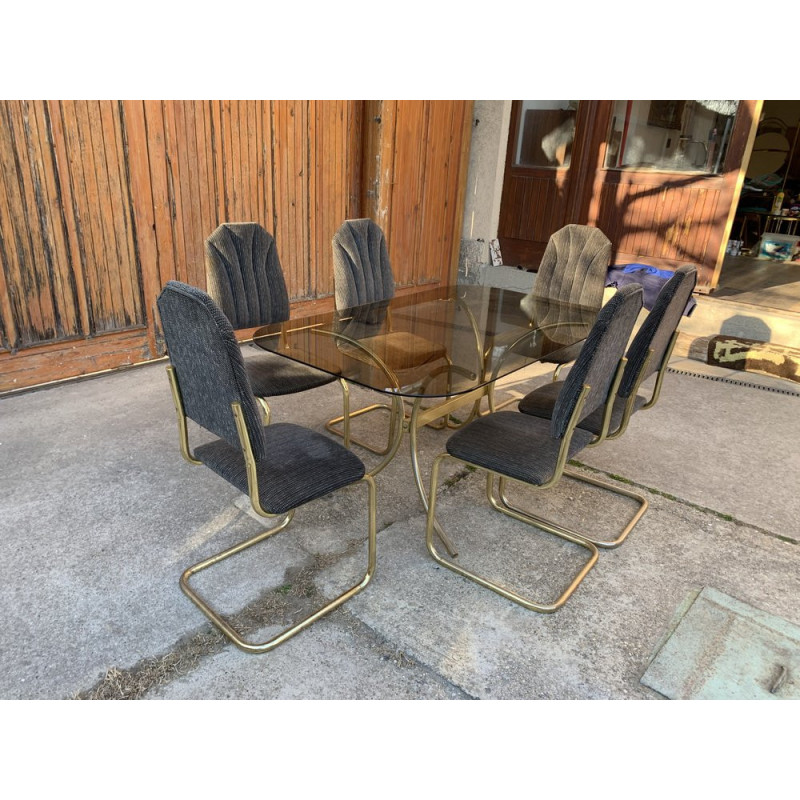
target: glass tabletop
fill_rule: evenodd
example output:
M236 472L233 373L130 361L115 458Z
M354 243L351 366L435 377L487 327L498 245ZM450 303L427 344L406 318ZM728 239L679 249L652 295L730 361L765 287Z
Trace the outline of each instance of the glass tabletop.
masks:
M390 300L336 311L329 311L263 327L255 332L253 340L257 346L373 390L410 397L444 397L466 393L585 340L599 309L553 300L529 299L521 305L524 294L506 289L468 285L441 286L395 297Z

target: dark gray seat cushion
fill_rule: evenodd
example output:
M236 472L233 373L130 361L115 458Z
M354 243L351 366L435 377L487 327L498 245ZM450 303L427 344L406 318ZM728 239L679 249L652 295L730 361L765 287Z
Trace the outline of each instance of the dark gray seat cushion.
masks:
M533 390L520 400L518 410L526 414L546 419L551 419L554 404L563 385L563 381L556 381L545 384ZM604 406L597 409L580 422L580 429L599 435L602 429ZM627 399L616 396L608 432L614 432L620 425ZM634 411L638 411L647 400L646 396L638 395L634 401Z
M281 514L359 480L365 475L365 468L360 459L337 442L321 434L290 423L275 423L264 428L266 454L257 463L259 498L264 510L272 514ZM194 452L196 458L243 493L248 495L248 485L245 461L241 448L235 447L220 439L197 447Z
M336 377L281 356L265 353L245 359L245 366L253 393L258 397L270 397L290 394L318 387L334 381Z
M451 436L446 445L447 452L456 457L485 468L532 485L542 485L553 477L561 442L551 435L549 420L517 413L500 411L477 419ZM591 433L577 429L571 439L569 449L570 458L582 450L593 438Z

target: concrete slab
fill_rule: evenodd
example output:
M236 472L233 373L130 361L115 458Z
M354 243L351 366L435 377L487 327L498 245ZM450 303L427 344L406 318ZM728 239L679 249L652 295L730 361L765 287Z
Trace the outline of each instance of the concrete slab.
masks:
M426 665L472 696L484 699L658 699L658 695L638 682L686 592L710 584L796 622L800 621L800 548L734 522L654 494L650 509L622 547L605 552L566 605L553 615L534 614L434 563L425 550L423 521L419 519L393 525L382 533L380 555L382 566L371 592L363 592L348 605L348 611L422 664ZM442 492L439 519L460 548L459 560L506 584L548 596L582 558L577 549L489 510L484 499L484 481L473 474ZM581 529L593 529L602 510L608 524L627 502L590 487L585 494L572 482L551 490L547 503L528 497L537 510ZM322 576L322 586L337 577L341 564Z
M719 591L706 587L686 604L674 629L660 648L642 678L642 683L671 699L797 699L800 695L800 683L797 678L800 667L800 627L774 615L767 614Z
M686 591L710 586L800 625L796 481L797 397L684 375L667 375L660 405L635 417L624 439L580 454L587 469L615 475L651 491L651 509L621 549L602 553L600 561L562 611L548 617L528 612L434 564L424 548L422 505L411 480L407 443L378 479L379 568L371 585L334 615L265 656L248 656L227 643L179 590L178 577L189 564L257 532L263 524L247 513L238 493L214 475L180 459L172 401L162 363L0 399L0 651L0 697L11 699L89 696L186 697L304 697L659 698L638 681ZM241 616L254 631L282 624L319 593L339 591L362 570L365 530L364 489L355 487L301 509L287 532L209 573L200 584L226 611ZM488 548L487 568L534 591L557 589L557 579L575 562L573 551L486 508L483 481L446 470L441 509L468 559ZM531 501L547 513L577 513L575 524L613 525L620 507L567 484ZM341 406L339 387L335 384L273 403L273 419L300 422L320 431ZM548 377L549 368L540 366L502 382L498 398L522 393ZM424 473L444 445L448 432L425 429L419 439ZM385 434L385 417L359 419L377 438ZM353 407L376 401L372 393L353 388ZM359 451L369 465L378 459Z

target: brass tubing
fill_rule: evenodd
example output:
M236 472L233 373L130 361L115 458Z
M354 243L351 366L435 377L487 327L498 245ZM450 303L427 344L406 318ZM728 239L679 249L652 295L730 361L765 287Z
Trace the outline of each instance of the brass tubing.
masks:
M402 398L398 394L392 397L392 414L390 424L390 443L388 448L385 452L383 460L374 468L367 473L373 477L383 470L395 456L399 448L402 438L405 416Z
M466 569L445 559L437 552L433 540L435 522L436 492L440 464L445 457L467 464L471 463L444 453L435 459L432 470L431 483L426 530L426 547L435 561L462 576L530 610L542 613L552 613L562 607L598 560L598 551L594 545L579 537L573 537L554 530L549 532L590 551L590 558L577 573L568 586L554 602L544 603L533 601L476 573ZM491 482L492 474L488 471L487 481ZM520 515L519 520L529 524L525 518ZM470 464L478 468L486 470L478 465Z
M233 402L231 406L245 459L248 481L248 491L253 509L260 515L269 518L284 517L283 521L276 526L204 560L184 571L180 580L181 589L198 608L239 648L249 653L264 653L276 647L343 603L365 587L373 576L376 565L376 485L372 476L366 474L360 479L368 484L368 559L366 572L359 582L304 619L263 643L252 643L242 638L229 623L189 586L189 580L193 575L249 548L286 528L294 516L295 510L291 509L284 514L272 514L264 510L261 504L258 488L257 467L242 410L239 402Z
M633 499L639 502L639 507L634 515L619 535L613 539L600 539L584 532L578 532L542 518L509 502L505 492L505 484L502 478L498 485L499 502L493 501L494 507L501 512L517 518L521 515L535 524L541 526L548 525L565 533L582 538L603 549L613 549L621 545L647 510L649 503L647 498L631 491L612 485L606 482L565 469L563 474L575 480L593 485L613 493Z
M428 500L420 471L417 446L417 430L424 422L419 421L419 413L421 398L417 398L412 411L411 418L408 423L409 437L409 447L413 474L424 509L428 511ZM451 557L456 558L458 553L452 542L437 523L434 523L437 534Z
M179 440L181 453L184 459L189 463L193 465L199 465L203 463L196 459L191 452L188 439L188 430L185 413L174 367L170 366L166 367L177 417L179 429Z
M653 393L649 401L643 406L641 410L645 410L651 408L657 401L660 395L664 376L667 370L668 363L679 336L679 331L676 330L672 337L662 360L658 371Z
M622 357L619 362L611 385L607 394L606 401L604 405L604 411L601 431L594 440L591 441L588 446L594 446L600 444L607 438L608 430L618 389L627 361L627 357Z
M634 410L636 398L647 368L653 355L652 347L648 352L645 358L634 386L625 404L621 421L617 429L606 436L606 440L613 440L621 436L626 430Z
M341 605L368 585L375 572L376 565L376 486L372 476L366 475L361 479L368 484L368 550L367 569L359 582L304 619L265 642L253 643L242 638L223 617L212 609L187 583L192 575L252 546L285 528L294 516L294 510L290 511L281 524L202 562L186 570L180 578L180 587L193 603L239 648L250 653L261 653L268 652L309 626L318 619Z

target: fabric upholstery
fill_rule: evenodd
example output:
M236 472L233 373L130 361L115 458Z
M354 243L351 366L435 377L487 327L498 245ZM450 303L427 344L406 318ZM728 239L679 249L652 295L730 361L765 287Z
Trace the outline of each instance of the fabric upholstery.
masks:
M175 370L186 415L203 427L234 446L239 447L239 437L231 410L231 402L240 402L256 459L266 454L261 417L247 374L240 348L228 319L205 292L181 282L169 281L157 299L168 355Z
M685 308L695 286L697 275L696 267L692 265L684 265L676 270L674 275L664 286L658 296L654 305L633 340L627 354L628 362L620 385L618 395L624 398L629 397L637 384L643 364L649 350L653 349L653 354L642 376L643 381L658 370L670 341L680 322Z
M264 510L272 514L281 514L361 479L365 473L365 467L359 458L329 437L290 423L275 423L262 429L267 453L257 463L259 499ZM195 448L195 457L242 492L248 494L248 484L244 456L240 447L234 447L221 439Z
M296 393L331 383L336 377L320 370L315 369L281 356L265 352L245 359L245 365L253 393L258 397L272 397Z
M536 388L519 401L518 410L526 414L548 419L552 417L553 408L564 381L547 382L548 383ZM602 431L604 415L604 406L593 411L581 421L580 428L598 436ZM621 423L626 403L625 399L617 395L614 402L608 431L615 431ZM638 411L647 400L642 396L637 396L634 401L634 411Z
M642 303L641 288L632 286L619 291L601 311L570 374L560 387L551 419L514 412L495 412L478 418L451 436L446 445L448 453L477 465L533 485L542 485L555 475L561 443L567 431L569 420L584 384L591 386L584 409L584 418L604 402ZM592 432L576 427L568 444L568 457L572 458L594 439Z
M221 224L205 241L205 259L208 294L226 315L234 329L249 328L288 320L290 315L289 298L274 238L257 222ZM269 397L290 394L318 387L334 381L335 377L319 370L292 362L282 357L264 353L244 361L254 395L261 397Z
M515 479L534 485L542 485L553 477L562 440L552 437L549 421L511 411L501 411L478 418L451 436L446 445L447 452L454 456ZM573 457L585 447L593 437L590 433L576 430L570 442L569 457Z
M557 438L563 437L584 384L590 387L578 424L606 402L616 369L624 353L642 304L642 291L640 286L630 285L618 290L602 309L566 379L553 409L552 422L553 435Z
M669 343L680 322L684 310L696 283L697 268L692 265L684 265L676 270L674 275L663 287L651 310L634 337L627 351L627 362L613 406L609 430L615 431L621 422L625 405L639 379L639 374L648 352L652 347L653 353L642 380L652 375L659 369ZM550 419L556 400L564 381L557 381L538 387L524 397L519 403L518 409L524 413ZM603 409L599 408L579 423L582 428L599 435L602 429ZM634 400L633 412L638 411L648 399L638 395Z
M611 242L598 228L570 223L553 234L549 240L537 272L532 290L523 302L523 309L536 298L555 299L599 308L602 303L606 272L611 258Z
M257 470L259 500L268 513L280 514L358 480L365 474L365 468L360 459L340 444L323 435L289 423L276 423L264 428L244 366L241 351L229 321L207 294L198 289L176 281L169 281L157 300L171 364L175 370L185 415L221 438L195 448L195 457L242 492L248 493L246 465L231 407L233 401L241 404Z
M205 257L207 292L228 318L235 330L289 320L289 303L287 290L274 239L259 223L222 223L205 241Z
M333 238L332 242L336 309L342 309L388 299L394 297L394 281L389 261L387 244L382 229L370 219L345 220Z

